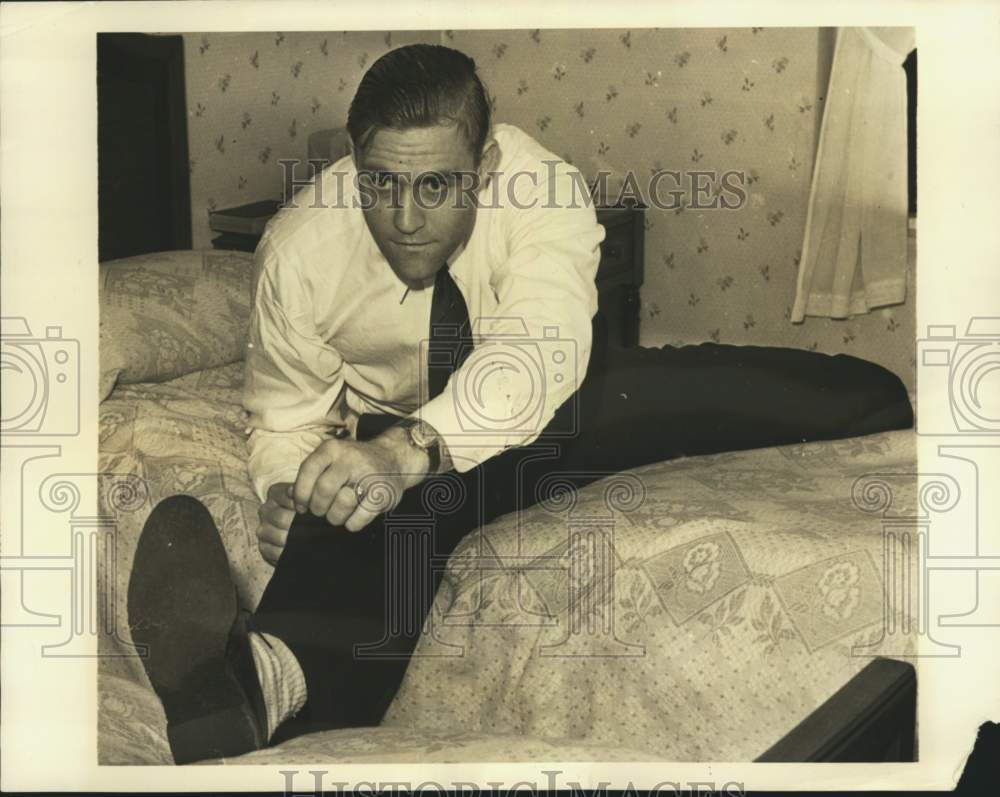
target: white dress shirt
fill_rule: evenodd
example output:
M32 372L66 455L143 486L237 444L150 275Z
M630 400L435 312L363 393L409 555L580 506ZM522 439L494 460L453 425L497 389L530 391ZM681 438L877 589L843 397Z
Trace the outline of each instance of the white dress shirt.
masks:
M440 433L458 472L465 472L506 448L532 443L585 375L591 348L591 320L597 310L596 276L603 233L579 173L514 126L500 124L492 131L502 154L495 174L482 192L474 229L464 246L449 258L450 273L466 300L473 329L474 350L437 397L426 401L426 361L421 343L428 338L433 284L408 292L378 248L354 199L359 196L353 162L347 156L320 174L322 207L316 208L312 188L295 197L298 207L283 208L270 222L254 256L258 271L246 362L244 404L249 413L249 470L257 495L264 501L269 486L280 481L294 482L302 460L333 433L354 433L359 414L369 412L421 417Z

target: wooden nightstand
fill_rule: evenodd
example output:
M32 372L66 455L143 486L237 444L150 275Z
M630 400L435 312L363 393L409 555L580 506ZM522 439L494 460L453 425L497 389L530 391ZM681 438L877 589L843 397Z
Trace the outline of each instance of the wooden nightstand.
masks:
M644 208L639 206L597 208L597 220L605 227L606 236L601 245L601 257L596 282L599 294L599 312L607 321L610 343L621 346L638 346L640 317L640 290L644 277ZM214 248L254 252L261 236L232 233L224 233L211 240Z

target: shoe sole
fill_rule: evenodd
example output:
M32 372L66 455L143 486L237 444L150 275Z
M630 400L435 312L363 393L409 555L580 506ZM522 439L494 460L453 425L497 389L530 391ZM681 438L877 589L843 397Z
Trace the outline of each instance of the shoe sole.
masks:
M128 590L128 617L134 643L147 647L142 661L152 686L165 708L168 738L175 762L181 764L211 758L230 757L263 747L260 730L246 694L227 663L226 648L238 607L236 591L231 577L227 555L210 513L198 500L185 496L175 496L158 503L145 523L136 549Z

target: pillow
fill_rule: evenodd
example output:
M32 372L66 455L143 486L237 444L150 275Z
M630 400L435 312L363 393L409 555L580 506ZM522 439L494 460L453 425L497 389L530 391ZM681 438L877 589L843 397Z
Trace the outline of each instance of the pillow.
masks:
M189 373L234 362L243 359L250 311L254 270L252 253L220 250L154 252L153 253L100 263L100 337L101 401L109 395L116 384L165 381Z

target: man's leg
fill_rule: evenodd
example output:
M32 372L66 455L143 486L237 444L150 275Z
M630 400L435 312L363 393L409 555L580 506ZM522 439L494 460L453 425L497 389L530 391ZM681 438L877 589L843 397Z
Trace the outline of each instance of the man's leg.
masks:
M142 662L166 713L168 737L176 764L237 755L316 729L377 725L396 693L438 587L448 555L465 534L482 524L476 474L440 476L406 492L398 506L355 534L309 514L296 517L284 551L253 617L238 611L236 592L221 539L209 511L194 498L176 495L159 503L145 523L136 551L128 591L129 621L134 641L149 650ZM303 707L298 716L280 726L295 707Z
M511 450L482 464L482 479L489 500L488 517L533 506L538 498L536 487L543 478L558 470L579 488L608 474L672 458L847 437L913 427L913 412L900 378L880 366L848 355L830 355L788 348L702 344L682 347L607 347L595 324L595 346L582 388L563 405L532 447Z
M706 344L680 347L609 349L589 373L577 397L582 415L580 436L565 443L565 464L598 470L615 471L676 457L849 437L913 426L913 412L905 389L899 378L879 365L847 355L832 355L787 348Z
M450 474L429 480L407 491L398 505L390 512L379 516L361 532L351 533L311 514L299 515L292 524L284 550L252 620L252 629L276 636L292 651L305 677L308 698L303 710L278 731L275 742L318 729L377 725L397 692L439 585L447 558L462 538L482 523L478 473L474 471L466 474Z

